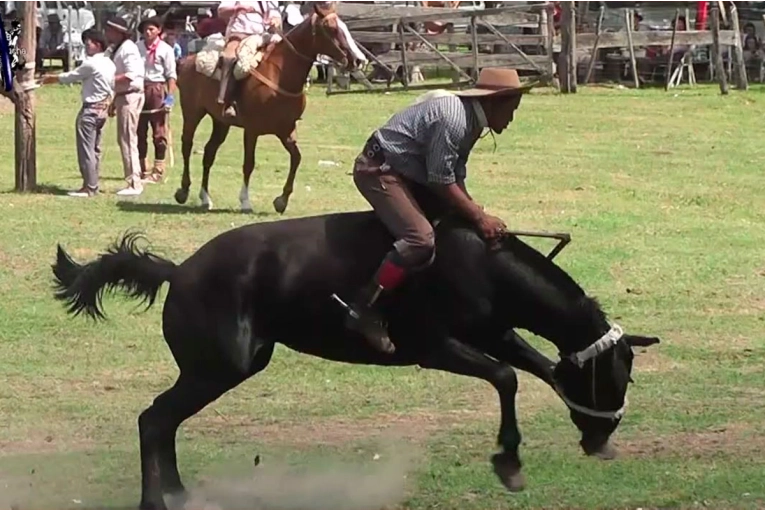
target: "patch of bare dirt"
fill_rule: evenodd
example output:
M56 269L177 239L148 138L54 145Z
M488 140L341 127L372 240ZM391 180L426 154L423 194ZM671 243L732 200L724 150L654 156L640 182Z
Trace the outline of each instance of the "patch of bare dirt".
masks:
M214 434L219 431L237 428L247 436L256 437L265 442L296 446L323 445L333 445L356 441L387 437L417 442L439 432L487 421L494 421L499 427L500 409L496 391L488 386L468 392L459 400L451 403L451 409L422 409L404 413L382 413L371 417L357 418L332 417L291 420L275 420L271 422L253 421L251 416L225 415L213 407L207 408L194 418L193 428L203 434ZM539 381L526 378L519 389L517 407L519 415L526 416L550 407L560 401L552 390Z
M636 354L633 371L633 377L639 378L641 374L652 373L659 373L672 372L677 370L681 370L685 368L685 364L661 353L659 345L644 349L635 349Z
M198 487L191 489L191 499L184 507L190 510L195 509L215 510L231 508L251 508L259 510L285 510L289 509L314 510L374 510L397 507L404 498L411 484L407 474L417 467L415 459L419 457L417 449L412 449L410 445L397 445L390 444L372 457L361 461L352 462L324 459L318 464L303 466L299 469L289 466L285 463L269 461L267 465L257 466L247 475L217 475L202 481Z
M0 115L10 115L14 114L15 108L13 102L5 96L0 95Z
M647 436L618 441L618 448L626 455L630 457L646 458L665 457L706 458L721 454L729 457L760 458L765 454L765 436L748 425L735 423L719 428L705 431L687 432L655 436Z
M418 411L406 414L382 414L367 418L315 418L299 422L254 423L249 417L230 417L215 413L208 414L193 426L202 433L214 433L222 429L229 430L233 427L244 431L247 436L256 437L265 442L296 446L337 445L356 441L388 437L416 441L424 439L438 431L485 418L486 413L481 411L466 410L462 411L428 412Z

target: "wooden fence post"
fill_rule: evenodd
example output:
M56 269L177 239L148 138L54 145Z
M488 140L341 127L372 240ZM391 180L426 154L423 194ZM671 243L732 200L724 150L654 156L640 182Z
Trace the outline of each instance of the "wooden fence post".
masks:
M36 119L33 89L37 87L34 80L36 55L36 24L37 2L23 2L22 7L23 22L19 48L26 62L25 68L15 74L12 94L15 110L15 191L23 192L32 191L37 187L36 170Z
M573 1L561 2L561 50L559 58L558 72L559 76L561 93L576 93L576 68L577 64L576 60L575 35L575 19Z
M726 95L729 91L725 66L724 67L722 56L722 48L720 42L720 17L718 8L716 4L713 4L710 15L710 18L713 37L713 42L712 57L714 61L714 67L719 81L721 94Z
M748 90L748 81L746 69L746 65L743 54L742 41L740 36L741 32L740 28L738 12L734 2L731 2L731 19L732 29L736 35L734 49L736 69L735 79L737 89Z

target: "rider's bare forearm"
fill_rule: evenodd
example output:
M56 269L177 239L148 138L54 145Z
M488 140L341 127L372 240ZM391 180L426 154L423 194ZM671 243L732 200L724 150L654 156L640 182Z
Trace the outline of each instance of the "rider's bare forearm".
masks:
M466 187L465 182L464 180L461 180L457 181L457 184L460 188L471 201L473 201L473 199Z
M463 181L462 185L456 183L445 185L433 185L432 189L454 207L465 217L474 223L478 223L483 214L483 210L472 200L463 188L465 183Z

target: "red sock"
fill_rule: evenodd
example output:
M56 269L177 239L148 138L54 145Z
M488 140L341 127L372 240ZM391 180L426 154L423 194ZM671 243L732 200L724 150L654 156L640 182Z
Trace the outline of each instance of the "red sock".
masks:
M401 284L405 278L406 274L405 269L389 260L385 260L378 271L377 278L378 284L385 290L389 290L394 288Z

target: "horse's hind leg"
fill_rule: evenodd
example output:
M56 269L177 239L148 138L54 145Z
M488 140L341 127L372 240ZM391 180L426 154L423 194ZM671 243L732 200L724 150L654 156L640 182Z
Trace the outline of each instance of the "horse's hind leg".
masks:
M290 168L288 176L284 186L282 195L274 199L273 204L276 211L281 214L285 212L288 204L289 198L293 191L295 177L302 158L296 139L296 131L294 130L286 137L280 136L279 138L283 146L290 153Z
M204 110L187 113L187 109L183 109L182 153L183 161L183 170L181 186L175 193L175 201L180 204L185 204L188 199L189 192L191 184L190 173L190 160L192 153L194 135L199 124L206 114ZM182 109L183 107L183 94L182 96Z
M182 422L199 412L206 406L251 376L261 371L269 364L274 346L271 344L262 348L253 359L249 370L245 375L234 370L213 372L212 369L203 373L195 372L190 375L182 371L174 386L157 397L151 406L141 413L138 420L139 429L142 482L141 510L166 510L163 495L168 494L185 499L185 489L181 481L177 465L175 444L176 432Z
M498 436L498 443L502 449L501 453L492 456L493 469L501 481L510 491L519 491L524 488L525 482L521 470L521 464L518 451L521 441L521 437L517 422L515 401L518 384L516 373L510 365L496 361L488 357L482 352L454 339L447 339L440 348L435 350L420 364L423 368L441 370L456 374L480 378L492 384L499 393L501 412L501 421Z
M220 147L225 141L230 129L230 125L217 120L213 118L213 128L209 139L204 149L203 162L203 178L199 196L203 208L209 210L213 209L213 204L209 194L209 177L211 168L214 163L217 153Z
M240 194L240 203L242 212L252 212L253 208L249 196L249 189L250 179L255 167L255 154L258 135L253 131L245 128L244 133L244 151L243 174L243 185Z

